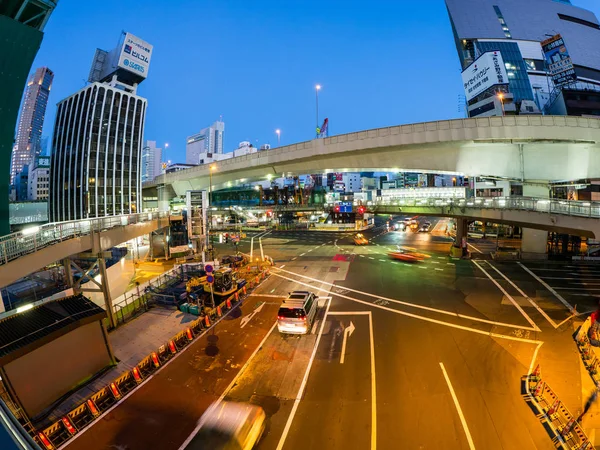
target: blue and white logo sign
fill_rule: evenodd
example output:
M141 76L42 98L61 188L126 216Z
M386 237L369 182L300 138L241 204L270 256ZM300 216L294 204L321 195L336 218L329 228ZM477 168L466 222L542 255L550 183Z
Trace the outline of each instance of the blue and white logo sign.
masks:
M148 71L153 48L153 46L133 35L126 32L119 58L118 67L122 68L146 78Z

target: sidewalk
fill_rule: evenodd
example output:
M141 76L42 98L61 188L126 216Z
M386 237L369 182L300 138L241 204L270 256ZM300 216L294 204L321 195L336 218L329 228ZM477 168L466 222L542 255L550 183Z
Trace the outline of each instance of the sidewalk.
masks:
M186 328L188 324L197 319L194 315L181 312L177 310L170 310L156 307L119 327L108 335L114 354L119 364L79 389L64 400L41 424L37 424L38 429L51 425L84 401L88 397L107 385L121 374L131 369L151 352L156 350L180 331Z

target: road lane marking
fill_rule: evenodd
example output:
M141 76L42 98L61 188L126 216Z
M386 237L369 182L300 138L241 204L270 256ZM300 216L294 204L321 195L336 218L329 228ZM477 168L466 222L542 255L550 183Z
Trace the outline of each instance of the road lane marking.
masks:
M455 312L430 307L381 296L378 296L367 292L354 289L347 287L343 288L335 284L290 271L278 269L282 272L311 281L330 286L336 289L343 289L343 293L352 292L373 298L386 300L390 302L405 306L451 316L480 322L495 325L531 331L538 331L534 328L494 321L472 316L460 314ZM420 266L418 267L421 268L426 269L426 267Z
M371 450L376 450L377 430L377 419L376 414L377 410L376 401L376 380L375 361L374 338L373 323L371 311L350 311L346 312L342 311L332 311L325 316L331 315L368 315L369 319L370 349L371 361L371 381L372 379L371 387L372 405L371 412L372 418L371 441Z
M275 322L269 331L253 352L234 378L218 399L217 402L221 402L225 397L233 388L237 382L239 378L244 372L250 363L272 333L277 326L277 322ZM179 450L184 450L185 448L197 433L201 426L198 424L193 431L185 441L179 448Z
M280 267L281 269L285 267L285 263L284 265L281 265Z
M370 257L369 258L369 259L373 260L376 258Z
M431 318L407 312L394 309L384 306L347 296L343 294L331 292L325 289L275 273L272 273L272 275L313 289L331 293L332 296L337 296L358 303L366 305L370 307L377 308L390 312L428 322L442 325L487 336L510 340L521 342L536 344L541 341L523 338L484 331ZM483 322L526 330L529 328L508 324L503 324L486 320L478 319ZM458 314L446 312L451 315L461 317L466 317ZM327 284L325 281L320 283Z
M480 264L473 260L472 262L495 284L498 288L509 300L515 307L532 326L534 329L534 331L541 331L539 327L535 323L526 313L523 309L507 291L483 268Z
M451 382L449 378L443 363L441 361L439 364L441 368L444 377L449 389L456 408L461 422L469 444L469 448L472 450L476 450L465 418Z
M436 268L434 269L437 271L444 271L444 269Z
M344 329L343 339L341 352L340 359L340 364L344 364L345 358L346 347L348 338L352 335L355 330L355 327L352 321L351 321L349 326Z
M521 267L533 277L548 290L566 307L573 313L574 309L560 294L544 281L530 270L530 269L523 265L522 263L518 262Z
M298 256L302 256L301 257L306 255L306 253L303 253Z
M298 260L296 259L299 257L296 257L292 258L292 261Z
M278 444L276 450L280 450L282 449L292 424L295 415L306 386L311 368L316 355L317 350L323 331L329 309L331 304L331 300L329 300L326 309L324 317L316 339L315 345L307 366L304 376L293 406Z
M267 294L251 293L253 294L249 294L248 297L257 297L276 298L283 298L287 299L288 297L289 296L272 294Z
M530 304L535 308L555 329L559 327L546 313L541 307L522 290L511 280L507 277L498 269L488 261L485 262L499 274L507 281L524 297L528 300Z
M471 247L476 251L481 254L483 254L483 252L473 245L469 243L466 244Z

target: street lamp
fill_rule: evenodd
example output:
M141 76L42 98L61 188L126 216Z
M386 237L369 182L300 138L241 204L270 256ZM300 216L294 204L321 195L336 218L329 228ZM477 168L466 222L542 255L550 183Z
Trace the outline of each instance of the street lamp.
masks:
M280 139L281 131L280 129L276 129L275 132L277 135L277 143L279 147L280 144Z
M319 132L319 115L318 96L319 90L321 89L321 85L319 84L318 83L315 87L316 97L316 135L318 138Z
M504 94L501 92L500 91L497 95L500 101L501 101L502 111L502 116L505 116L504 97L505 98Z

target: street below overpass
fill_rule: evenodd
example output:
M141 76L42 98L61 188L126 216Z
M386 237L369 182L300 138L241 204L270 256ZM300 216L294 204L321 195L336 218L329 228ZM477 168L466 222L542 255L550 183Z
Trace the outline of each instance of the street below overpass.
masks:
M520 381L535 363L543 364L544 376L574 414L581 408L583 377L573 339L573 306L580 312L596 309L600 288L594 279L600 272L596 266L545 262L501 263L490 261L483 252L474 261L453 259L447 255L451 241L444 233L444 220L433 219L431 233L387 232L383 225L365 233L370 245L354 246L352 233L300 231L267 231L249 234L240 244L240 251L257 255L261 250L276 261L270 278L233 313L95 423L66 447L70 449L109 448L145 449L150 448L179 449L186 440L207 405L220 398L261 404L268 416L268 425L258 449L476 449L548 449L555 448L542 423L525 401ZM282 336L275 327L277 306L291 290L311 290L319 296L319 312L309 334L302 336ZM390 259L386 253L400 245L414 247L430 257L414 265ZM233 247L221 243L219 253L230 253ZM245 326L241 318L255 314Z

